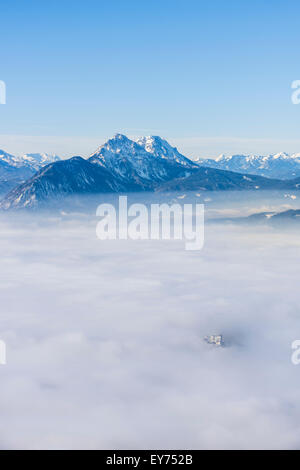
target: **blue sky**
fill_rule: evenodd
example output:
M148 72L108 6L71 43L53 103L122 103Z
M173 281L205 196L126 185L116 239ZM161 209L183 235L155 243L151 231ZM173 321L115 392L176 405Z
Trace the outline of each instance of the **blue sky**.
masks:
M117 131L130 135L158 134L167 138L188 155L214 155L219 153L254 152L266 153L279 151L300 152L300 106L291 104L291 82L300 78L299 52L300 36L299 22L300 4L296 1L196 1L192 0L112 1L14 1L1 3L1 56L0 78L7 84L7 104L0 106L0 146L11 152L47 151L65 155L87 154Z

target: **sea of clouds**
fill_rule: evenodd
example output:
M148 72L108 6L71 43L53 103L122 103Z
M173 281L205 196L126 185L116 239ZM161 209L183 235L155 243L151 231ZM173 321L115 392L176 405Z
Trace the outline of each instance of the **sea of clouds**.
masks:
M281 230L268 226L206 225L204 248L200 251L185 251L182 241L99 241L96 236L96 217L81 214L44 216L12 214L0 216L1 275L0 284L1 313L0 320L0 339L7 343L7 365L0 367L0 449L158 448L241 449L299 449L300 425L300 367L291 363L291 341L300 339L299 274L300 235L294 230ZM203 342L204 335L223 333L227 347L218 348Z

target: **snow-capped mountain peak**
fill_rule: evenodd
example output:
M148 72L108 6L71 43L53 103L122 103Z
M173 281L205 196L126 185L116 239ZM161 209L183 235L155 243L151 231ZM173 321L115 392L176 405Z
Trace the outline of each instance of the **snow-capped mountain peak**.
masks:
M15 156L8 153L0 149L0 160L5 162L12 166L17 167L28 167L33 170L37 170L50 163L60 160L59 156L54 155L50 155L45 153L40 154L40 153L25 154L21 156Z
M17 167L15 166L20 166L18 157L14 156L15 155L10 154L5 151L1 149L0 152L0 160L5 162L12 166Z
M138 144L145 149L145 151L156 157L171 160L169 161L174 161L179 164L189 167L193 167L193 162L181 154L180 154L176 147L172 147L166 140L158 136L147 136L145 137L140 137L136 139L137 144Z
M291 155L285 152L281 152L273 155L269 155L268 158L279 159L285 160L296 159L300 157L300 155L299 153Z
M94 157L96 156L102 160L109 157L109 156L114 157L115 154L119 154L121 153L125 154L129 156L133 152L134 154L142 150L137 144L126 136L121 134L117 134L112 138L110 139L102 145L92 154L90 158Z
M173 148L167 141L158 136L146 136L142 137L137 137L136 142L140 145L148 152L156 156L158 155L164 157L162 156L166 156L171 152L178 149Z
M218 162L218 161L222 161L222 160L227 158L225 154L221 154L214 160Z
M88 160L92 163L100 165L106 168L119 178L128 180L135 184L138 180L145 188L160 181L165 181L173 177L185 174L185 170L197 167L193 162L183 156L166 141L158 137L146 137L140 138L135 141L121 134L116 134L113 138L109 140L95 151Z
M49 154L45 153L32 153L28 154L24 154L22 157L21 156L19 161L25 164L30 166L36 170L40 169L40 168L49 164L61 160L59 159L61 158L56 155Z

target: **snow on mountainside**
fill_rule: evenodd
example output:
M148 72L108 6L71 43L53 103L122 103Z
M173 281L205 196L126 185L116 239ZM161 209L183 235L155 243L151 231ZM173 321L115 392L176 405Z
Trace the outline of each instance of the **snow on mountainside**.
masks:
M40 171L26 182L9 193L1 204L1 209L34 207L53 197L77 193L89 193L113 191L138 191L153 190L157 185L175 178L188 176L198 169L198 165L187 159L165 141L157 137L148 137L141 145L121 134L117 134L103 145L87 160L78 157L68 160L55 162Z
M53 163L60 160L60 156L43 153L42 154L38 153L34 153L32 154L26 154L22 156L19 160L22 164L27 165L36 170L38 170L47 165L51 163Z
M99 148L86 160L80 157L74 157L68 160L55 161L58 157L49 157L48 155L32 154L22 157L22 168L33 170L33 165L38 166L46 163L52 158L54 162L41 169L25 182L13 190L5 197L0 205L1 209L37 207L41 204L48 203L50 199L75 194L86 194L108 192L154 191L199 190L221 190L300 189L300 155L289 156L285 154L279 154L266 157L234 155L230 157L220 156L217 160L199 159L197 163L188 159L181 154L165 140L157 136L144 137L133 140L121 134L117 134ZM19 165L20 159L16 160L13 165ZM5 159L13 159L7 153ZM281 181L286 178L292 181Z
M158 136L148 136L146 137L140 137L135 141L141 146L149 153L150 153L156 157L169 160L171 161L175 161L180 164L184 166L191 167L191 160L179 153L176 147L172 147L167 141Z
M12 166L20 166L17 157L8 153L3 150L0 149L0 161L3 162L4 162Z
M0 160L0 195L4 195L9 192L12 188L17 186L23 182L31 176L32 176L32 170L22 167L16 167L11 165L5 161Z
M74 157L67 160L61 160L48 165L23 184L12 190L3 200L0 204L0 208L5 209L12 209L33 208L53 198L72 195L73 194L85 194L124 191L125 188L105 168L94 165L80 157Z
M51 164L42 169L26 182L9 193L0 205L2 209L35 207L52 198L74 194L85 194L107 192L140 191L153 190L159 184L175 178L188 176L199 169L198 165L180 155L177 150L161 139L157 138L150 138L154 146L147 149L123 135L118 134L103 145L87 160L77 157L67 160L62 160Z
M176 149L171 147L167 142L162 139L155 137L146 138L149 145L143 140L139 140L142 144L134 141L121 134L117 134L98 149L89 159L91 163L103 166L108 169L118 178L132 184L137 184L144 187L144 189L152 189L156 183L166 181L179 176L185 176L190 173L193 169L197 168L196 164L182 156Z
M279 153L277 154L264 156L254 155L234 155L230 156L220 155L216 160L210 159L204 159L200 158L196 160L199 165L219 169L234 171L247 174L258 175L271 178L284 179L291 179L300 176L300 153L289 155L285 153Z
M14 156L0 149L0 195L4 195L14 187L16 187L34 174L34 170L32 168L25 166L18 162L17 157Z
M22 156L15 156L8 153L3 150L0 150L0 195L3 195L7 193L15 187L21 184L35 174L35 172L50 163L60 160L59 156L44 154L26 154Z
M14 167L26 167L36 171L48 164L60 160L59 156L54 155L50 155L45 153L42 154L38 153L30 154L26 154L22 156L15 156L8 153L0 149L0 161L3 161Z

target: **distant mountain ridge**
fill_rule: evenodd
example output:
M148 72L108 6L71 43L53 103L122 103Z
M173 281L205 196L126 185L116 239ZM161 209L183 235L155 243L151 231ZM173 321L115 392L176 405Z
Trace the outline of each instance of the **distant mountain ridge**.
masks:
M37 171L47 164L60 160L59 156L44 154L26 154L22 156L15 156L8 153L3 150L0 150L0 194L5 194L13 188L21 184L34 175L36 171Z
M260 224L277 225L282 224L286 227L288 223L300 223L300 209L288 209L280 212L272 211L259 212L249 215L234 217L219 218L215 219L210 219L209 223L217 224L221 223L248 224L253 224L251 223Z
M4 194L11 190L14 187L20 184L24 181L31 177L33 173L30 169L23 167L16 167L11 165L4 160L0 160L0 194Z
M264 177L282 179L291 179L300 176L300 153L290 155L282 152L282 153L264 156L256 155L233 155L229 156L221 155L216 159L211 159L199 158L194 161L199 165L222 170L235 171L240 173L264 176Z
M0 160L5 162L12 166L20 168L21 167L27 167L33 170L33 171L38 170L42 167L50 163L61 160L57 155L53 155L44 153L31 153L20 156L11 155L3 150L0 150Z
M298 189L296 183L274 179L267 178L257 175L247 175L231 171L205 167L200 167L198 170L188 177L176 179L163 184L156 190L161 191L192 191L194 190L201 191L243 190L290 189Z
M47 165L50 163L54 163L55 162L60 161L60 157L56 155L44 153L31 153L29 154L25 154L21 156L19 160L22 165L28 166L34 170L38 171L38 170Z

